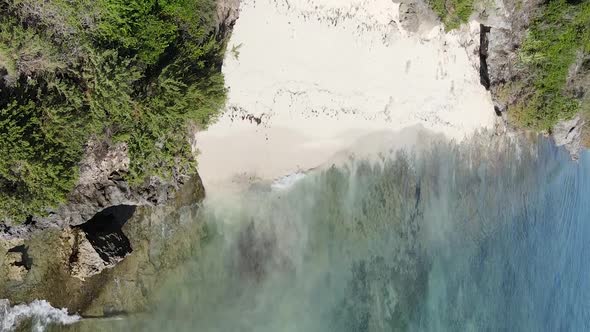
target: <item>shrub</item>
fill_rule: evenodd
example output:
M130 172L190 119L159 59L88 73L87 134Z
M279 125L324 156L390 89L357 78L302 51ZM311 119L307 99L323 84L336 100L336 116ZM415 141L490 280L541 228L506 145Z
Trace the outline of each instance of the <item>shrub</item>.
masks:
M433 10L439 17L445 26L446 31L458 28L461 24L467 22L473 11L474 0L429 0L429 4Z
M130 172L125 176L132 184L139 185L146 177L157 175L169 178L179 170L187 170L195 165L188 140L188 125L194 123L204 128L214 119L225 101L224 81L220 69L226 42L215 35L215 0L88 0L72 1L0 0L0 73L7 75L0 83L0 219L24 220L27 215L39 214L64 201L76 182L79 163L86 143L91 137L107 141L123 141L128 144L131 161Z

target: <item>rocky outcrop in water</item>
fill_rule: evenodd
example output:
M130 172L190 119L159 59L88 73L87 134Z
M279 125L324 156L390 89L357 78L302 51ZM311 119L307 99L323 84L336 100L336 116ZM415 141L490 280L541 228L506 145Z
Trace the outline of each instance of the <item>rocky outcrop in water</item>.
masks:
M98 213L89 221L77 227L67 229L63 234L71 248L71 252L68 262L71 275L82 280L86 278L99 273L106 268L112 267L122 260L133 251L129 240L122 230L123 226L133 215L137 206L123 205L117 205L105 209Z
M47 229L33 234L27 239L2 241L0 248L0 298L8 298L12 304L29 303L35 299L45 299L55 307L67 308L69 312L98 317L121 313L141 311L145 309L158 285L193 252L199 248L208 234L206 227L199 220L199 202L204 198L204 189L198 176L194 176L183 185L166 205L157 206L119 207L101 212L89 222L79 226Z
M553 127L552 135L557 146L565 146L572 154L576 159L578 153L583 148L582 143L582 130L584 127L585 123L580 115L576 115L574 118L567 120L563 120Z
M64 263L71 275L81 280L97 274L106 268L112 267L132 252L128 239L121 231L122 226L130 218L137 207L163 206L169 201L174 199L177 191L189 178L186 172L166 181L154 176L141 186L133 187L122 176L128 172L129 160L125 144L111 144L90 142L87 147L85 156L80 164L80 175L78 184L69 196L69 201L42 217L32 216L26 223L19 225L5 225L0 235L0 241L7 252L3 264L8 280L15 281L23 281L31 267L21 263L21 255L17 248L40 232L61 232L60 236L54 240L65 246L59 256L66 256ZM52 258L44 257L45 261Z

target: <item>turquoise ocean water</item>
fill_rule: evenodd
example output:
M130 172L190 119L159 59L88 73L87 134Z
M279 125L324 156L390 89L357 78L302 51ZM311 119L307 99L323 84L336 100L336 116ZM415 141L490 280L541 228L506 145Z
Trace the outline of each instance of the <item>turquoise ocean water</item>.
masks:
M203 202L200 221L207 223L208 236L198 253L169 277L149 313L116 321L100 323L105 330L180 331L495 331L590 331L590 155L584 152L577 163L565 152L543 138L533 142L511 143L502 138L491 143L480 137L464 144L438 143L419 152L400 152L371 161L349 160L342 165L312 172L287 189L272 190L267 186L254 187L241 195Z

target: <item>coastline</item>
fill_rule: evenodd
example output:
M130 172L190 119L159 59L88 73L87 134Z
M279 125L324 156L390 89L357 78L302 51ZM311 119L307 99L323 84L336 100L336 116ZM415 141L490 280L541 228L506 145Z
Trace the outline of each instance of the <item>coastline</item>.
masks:
M199 172L209 195L218 191L235 190L259 181L270 181L318 167L343 154L353 154L371 150L371 144L361 143L372 135L392 135L405 128L419 126L452 140L460 141L479 130L493 130L496 122L491 95L480 83L477 52L480 25L474 21L455 32L445 33L443 27L420 16L422 20L414 31L405 31L398 4L383 0L368 6L364 0L326 1L316 8L308 0L289 1L289 6L269 0L242 2L240 14L229 42L223 69L228 89L228 100L225 111L213 125L195 135L194 151L198 154Z
M199 167L179 169L170 181L154 177L140 187L132 187L125 177L131 168L128 144L88 142L80 168L80 178L67 203L44 219L29 218L20 225L0 224L0 326L10 329L35 323L35 328L74 324L73 330L92 330L120 319L124 326L137 319L152 325L155 315L140 317L164 297L173 301L179 323L191 316L190 328L205 321L195 315L195 306L206 302L181 302L174 292L160 291L169 283L184 296L192 290L208 289L202 281L210 280L223 291L238 283L221 279L215 269L236 267L258 281L277 256L281 273L285 256L300 262L304 251L295 244L298 236L307 241L304 225L328 226L321 217L314 224L310 206L318 207L318 215L340 221L339 211L355 211L352 216L365 216L365 210L393 212L368 214L361 224L384 220L394 225L399 211L410 212L411 225L435 225L431 231L422 233L424 243L433 243L433 261L439 257L437 244L449 239L461 260L447 270L453 275L469 275L480 266L463 271L464 261L478 262L480 252L496 252L499 262L511 259L526 270L529 261L510 256L522 248L522 243L501 242L521 234L490 232L488 226L511 222L553 225L550 235L559 234L564 221L584 216L583 200L587 155L572 166L561 146L579 148L584 119L578 116L557 125L547 141L535 132L522 132L508 121L508 105L499 100L492 75L511 73L494 54L516 56L514 39L499 38L497 34L512 36L520 32L496 27L485 11L453 32L446 32L431 10L412 0L394 3L389 0L218 0L218 33L228 37L223 66L228 98L224 110L206 129L191 122L188 135ZM390 191L362 192L349 175L323 186L317 178L339 174L363 175L365 169L381 170L397 157L395 153L402 149L410 152L410 170L424 173L389 173L379 181ZM316 243L338 245L336 252L348 252L357 242L366 247L373 246L385 233L388 240L407 235L389 226L372 238L359 231L357 238L340 242L325 237ZM202 258L207 246L214 269L200 261L196 269L184 274L195 257ZM428 163L420 165L422 149L440 144L443 154L429 153ZM354 183L336 200L325 200L340 183ZM229 263L223 266L223 250L211 245L216 236L228 253ZM569 247L556 237L547 255ZM540 238L530 242L531 258L538 254ZM429 266L422 275L437 276L437 266ZM316 250L309 255L321 260L328 251ZM462 258L466 248L471 248L474 259ZM520 144L519 139L533 137L532 144ZM457 294L463 299L464 283L460 282ZM360 198L355 206L349 199L353 194ZM204 314L213 327L219 322ZM427 175L435 174L429 190ZM334 267L320 260L319 268ZM559 270L563 256L554 258ZM480 221L484 232L473 231ZM538 215L550 222L536 223ZM240 19L233 28L242 1ZM381 202L404 203L395 207ZM417 284L418 276L406 278ZM456 232L447 231L456 222ZM424 224L412 222L423 217ZM169 314L161 317L169 324ZM449 266L445 256L442 266Z

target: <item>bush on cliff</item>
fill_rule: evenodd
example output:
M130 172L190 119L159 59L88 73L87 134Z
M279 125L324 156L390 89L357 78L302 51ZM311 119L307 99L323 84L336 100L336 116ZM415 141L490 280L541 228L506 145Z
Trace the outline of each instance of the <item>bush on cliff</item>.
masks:
M576 63L586 58L586 66L590 67L590 0L579 1L556 0L545 3L533 21L519 55L521 62L527 73L526 79L527 83L522 85L524 91L520 93L525 97L510 111L513 120L520 125L525 127L548 132L559 120L569 118L579 112L582 108L583 99L578 98L575 92L570 90L567 83L577 76L581 77L583 70L590 70L581 63L575 74L572 70Z
M473 12L474 0L429 0L428 2L435 13L439 16L447 31L458 28L462 23L466 23Z
M27 215L43 213L48 208L64 201L76 182L79 164L86 143L91 138L113 142L124 141L128 144L131 162L127 180L136 185L151 175L171 177L175 169L188 167L194 162L188 142L188 125L193 124L204 127L213 120L225 101L225 88L220 70L225 43L216 33L214 0L80 0L76 1L0 0L0 219L24 220Z

